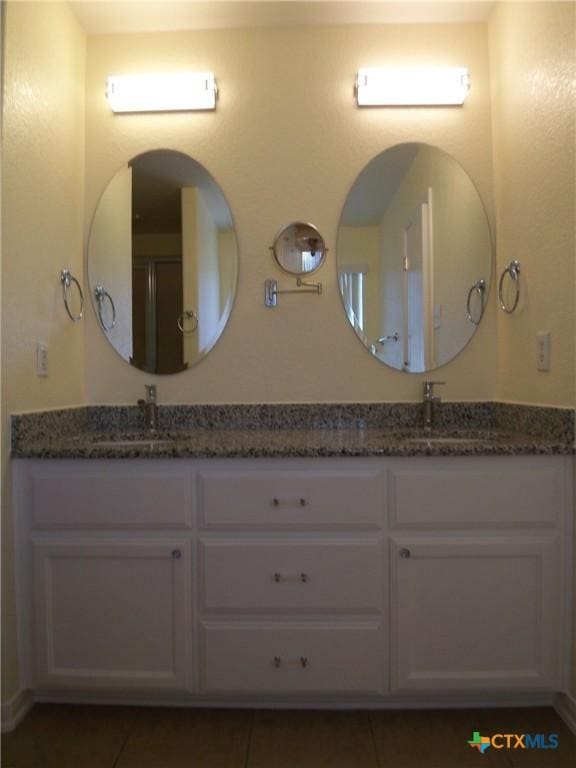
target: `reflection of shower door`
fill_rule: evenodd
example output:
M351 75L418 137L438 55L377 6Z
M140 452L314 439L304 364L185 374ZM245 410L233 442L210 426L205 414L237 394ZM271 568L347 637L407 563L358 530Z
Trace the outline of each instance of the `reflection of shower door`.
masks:
M421 372L434 367L434 360L432 326L432 285L431 276L432 268L431 235L431 190L429 190L428 200L417 207L404 226L403 233L403 354L404 369L413 372Z
M182 265L180 260L158 259L148 259L134 264L133 273L133 362L139 367L152 373L171 373L184 369L182 335L177 325L178 318L182 312Z

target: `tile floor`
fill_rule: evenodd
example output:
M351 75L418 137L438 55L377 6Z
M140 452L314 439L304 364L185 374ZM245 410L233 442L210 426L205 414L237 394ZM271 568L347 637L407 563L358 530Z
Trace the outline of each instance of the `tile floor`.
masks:
M272 711L103 707L38 704L15 731L2 737L2 768L466 768L475 766L489 768L576 768L576 739L551 708L438 711ZM497 733L559 733L559 749L497 750L491 747L482 755L466 743L474 730L486 735Z

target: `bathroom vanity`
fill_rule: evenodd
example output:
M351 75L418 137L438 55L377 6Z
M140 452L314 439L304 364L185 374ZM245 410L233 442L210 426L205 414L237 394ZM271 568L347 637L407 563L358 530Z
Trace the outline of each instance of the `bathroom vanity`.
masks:
M344 430L318 430L323 447L332 441L334 456L321 456L309 437L293 455L265 455L262 432L252 429L252 457L199 457L201 437L190 438L189 456L165 457L174 448L168 439L149 445L100 441L103 458L21 458L14 461L18 532L20 639L23 678L39 699L285 703L369 703L496 699L516 695L537 697L563 690L566 685L570 624L572 456L543 452L539 455L493 445L452 437L449 456L443 442L423 444L405 437L380 441L380 456L369 449L377 435ZM220 438L232 453L237 447L230 435ZM206 438L204 451L215 454L215 443ZM277 443L290 446L288 433ZM359 455L346 455L344 445Z

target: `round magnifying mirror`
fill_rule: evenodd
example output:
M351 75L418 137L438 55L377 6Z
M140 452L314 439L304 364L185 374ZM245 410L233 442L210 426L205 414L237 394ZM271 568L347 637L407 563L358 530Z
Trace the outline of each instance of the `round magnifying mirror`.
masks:
M275 260L284 271L293 275L300 275L309 274L317 270L323 263L326 251L324 241L317 229L311 224L299 222L294 222L283 228L276 237L272 248Z
M484 206L472 181L457 161L443 151L425 144L409 143L392 147L373 159L360 174L347 197L339 225L337 247L337 266L340 291L347 317L363 345L380 361L396 369L408 372L425 372L444 365L461 352L475 332L483 316L492 269L493 253L490 229Z
M117 172L104 191L94 215L88 245L88 271L90 291L99 324L107 339L124 360L139 369L156 374L171 374L187 369L205 356L218 340L229 318L236 290L238 263L237 247L231 212L219 187L205 168L184 153L170 150L154 150L137 156Z

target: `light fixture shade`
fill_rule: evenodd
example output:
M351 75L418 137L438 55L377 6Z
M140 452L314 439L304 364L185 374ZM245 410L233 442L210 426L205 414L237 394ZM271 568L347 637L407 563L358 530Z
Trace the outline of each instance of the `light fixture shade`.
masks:
M357 106L425 106L462 105L470 89L470 76L467 68L455 67L453 68L363 68L358 71L356 83Z
M209 72L167 72L158 73L109 76L107 82L107 99L113 112L141 112L197 110L215 110L217 90L214 74Z

